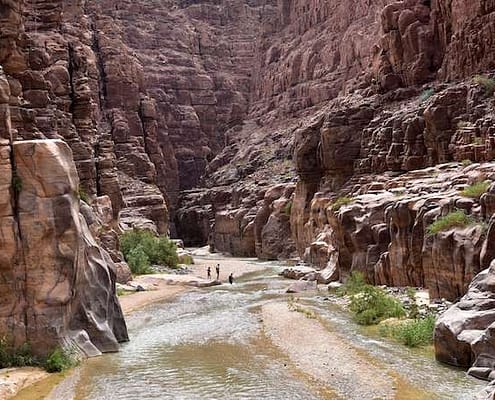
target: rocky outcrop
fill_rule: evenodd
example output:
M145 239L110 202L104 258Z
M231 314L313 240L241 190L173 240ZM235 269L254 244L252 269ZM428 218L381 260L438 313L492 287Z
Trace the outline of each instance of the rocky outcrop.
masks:
M311 204L309 217L302 227L307 232L311 232L314 239L306 248L304 259L321 269L328 268L337 270L339 279L345 280L351 271L362 271L371 283L395 286L421 286L429 289L431 298L445 298L453 300L463 295L472 279L481 269L480 257L483 247L489 243L480 201L461 196L461 189L489 176L493 164L475 165L461 169L455 163L439 167L416 171L393 178L385 175L361 176L357 185L351 185L346 197L325 196L321 193L316 194ZM436 220L457 210L463 210L470 218L471 223L432 234L428 232L429 226Z
M38 140L9 143L4 140L2 148L2 213L0 242L2 250L0 269L4 278L1 287L3 305L0 320L0 332L17 346L28 341L35 353L46 354L55 347L67 341L76 344L83 354L90 356L118 350L118 343L127 340L126 326L115 291L115 268L110 256L97 245L90 232L86 221L79 211L78 177L69 146L60 140Z
M472 367L468 372L479 378L487 380L494 380L495 365L493 359L493 333L495 318L494 307L494 265L492 264L489 268L481 272L472 282L466 295L439 318L435 330L435 352L438 360L448 364L465 368Z

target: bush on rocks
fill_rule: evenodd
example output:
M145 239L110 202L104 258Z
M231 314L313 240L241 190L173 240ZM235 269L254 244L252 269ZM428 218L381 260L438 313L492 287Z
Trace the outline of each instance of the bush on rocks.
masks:
M156 237L151 232L143 230L134 229L124 233L120 238L121 249L128 264L134 274L141 274L152 273L151 265L154 264L164 265L173 268L177 268L179 259L177 253L177 247L168 237L164 236Z
M424 318L411 319L397 322L399 323L392 325L385 325L380 328L380 332L382 335L391 337L403 344L409 347L417 347L432 344L433 340L433 335L436 318L432 315L429 315Z
M47 372L60 372L68 369L77 365L78 362L74 355L67 351L60 348L56 348L47 358L44 363L44 367Z
M387 318L405 316L405 312L401 303L393 297L388 295L383 289L370 285L366 285L360 292L351 296L350 309L354 314L354 318L358 324L365 325L369 325L376 324Z
M462 210L457 210L439 218L429 226L428 225L427 232L430 235L434 235L440 232L448 230L457 227L461 228L469 225L475 222L472 217L468 215Z

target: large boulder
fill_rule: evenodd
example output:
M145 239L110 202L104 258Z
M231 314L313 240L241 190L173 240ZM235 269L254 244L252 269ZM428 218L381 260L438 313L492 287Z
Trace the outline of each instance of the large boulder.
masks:
M461 300L440 316L436 324L434 338L435 352L437 360L455 366L467 368L473 366L472 372L476 377L488 379L491 371L495 370L495 262L492 262L491 266L477 275L471 284L467 293Z
M78 186L79 182L71 151L66 143L60 140L32 140L12 143L13 153L3 152L15 167L11 188L1 193L10 193L11 214L4 217L2 223L0 270L4 278L1 287L2 306L0 310L0 333L12 339L15 344L30 342L35 353L45 354L55 347L68 342L75 343L84 354L89 356L118 350L118 343L128 340L126 326L115 289L115 268L110 256L97 245L79 208ZM3 166L10 177L9 166Z

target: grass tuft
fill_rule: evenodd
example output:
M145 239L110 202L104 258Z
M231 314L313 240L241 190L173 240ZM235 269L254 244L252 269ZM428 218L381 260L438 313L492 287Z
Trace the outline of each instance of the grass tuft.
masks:
M472 217L467 215L463 210L457 210L439 218L427 227L427 233L430 235L434 235L440 232L448 230L457 227L461 228L469 225L475 222Z
M401 343L409 347L415 347L424 346L432 344L434 328L436 319L433 315L429 315L424 318L420 318L409 320L400 321L396 324L392 325L384 325L380 327L380 333L384 336L391 337Z
M310 319L316 319L317 317L315 312L309 309L303 307L295 302L295 300L293 297L289 297L288 302L288 307L290 311L293 311L301 313L305 316Z
M471 185L467 187L459 193L463 196L475 199L479 199L480 198L482 194L486 193L490 186L491 182L487 181L483 181Z
M341 207L352 203L355 200L352 198L347 196L343 196L336 199L331 205L331 210L335 212L337 212Z

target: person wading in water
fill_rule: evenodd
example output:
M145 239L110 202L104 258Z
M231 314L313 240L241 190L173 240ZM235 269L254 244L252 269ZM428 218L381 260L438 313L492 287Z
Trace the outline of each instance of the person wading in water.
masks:
M216 280L219 280L220 268L220 264L217 264L215 268L216 270Z
M229 277L228 277L230 285L231 284L233 284L234 280L233 273L230 273Z
M212 267L208 266L207 271L207 279L211 280L211 268Z

